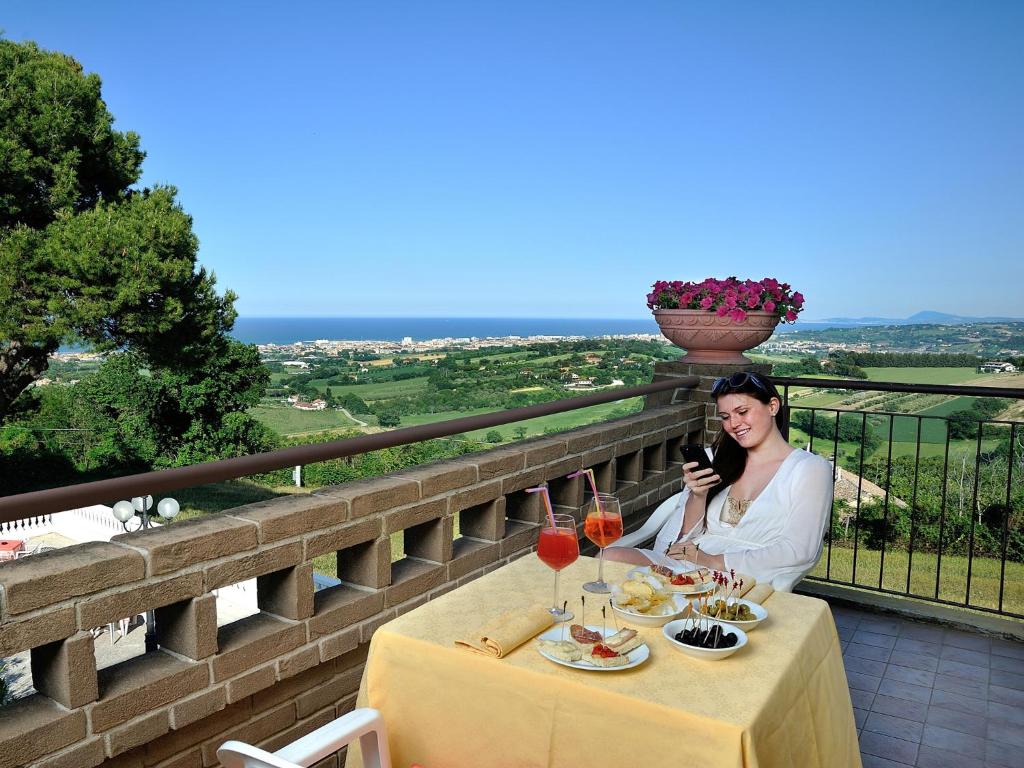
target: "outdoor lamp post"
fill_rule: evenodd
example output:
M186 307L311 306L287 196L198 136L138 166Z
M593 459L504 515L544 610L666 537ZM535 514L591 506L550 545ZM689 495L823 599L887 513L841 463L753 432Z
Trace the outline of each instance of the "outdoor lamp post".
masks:
M130 501L119 501L113 505L113 515L122 525L126 531L149 529L152 525L150 511L153 505L153 497L148 495L143 497L135 497ZM157 513L164 521L169 521L175 518L180 510L179 502L172 498L164 498L157 505ZM146 610L145 652L155 651L157 647L155 628L155 618L153 610ZM137 512L140 522L137 527L130 528L128 522L136 517Z

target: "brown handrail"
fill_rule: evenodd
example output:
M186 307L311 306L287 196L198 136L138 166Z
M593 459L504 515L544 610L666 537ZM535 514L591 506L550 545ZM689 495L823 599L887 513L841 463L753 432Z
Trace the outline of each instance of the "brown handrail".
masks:
M0 523L131 497L159 493L223 481L283 468L319 462L486 428L668 390L691 389L699 384L698 376L686 376L634 387L613 390L536 405L449 420L324 443L303 445L257 454L37 491L0 498Z
M776 386L785 387L803 386L813 388L829 388L853 390L931 394L1024 399L1024 389L977 386L969 385L913 384L892 382L840 379L772 377L772 381Z

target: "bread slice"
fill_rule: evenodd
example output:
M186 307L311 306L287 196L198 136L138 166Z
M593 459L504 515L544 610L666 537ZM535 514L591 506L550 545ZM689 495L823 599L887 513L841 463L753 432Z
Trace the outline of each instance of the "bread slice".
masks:
M586 661L595 666L602 667L617 667L624 666L629 663L629 659L624 655L619 655L611 657L591 656L585 657Z
M625 655L644 644L644 640L633 630L628 628L624 628L605 640L605 644L622 655Z
M560 660L568 662L573 662L580 661L583 657L583 653L579 645L572 641L560 641L538 640L537 644L544 652Z

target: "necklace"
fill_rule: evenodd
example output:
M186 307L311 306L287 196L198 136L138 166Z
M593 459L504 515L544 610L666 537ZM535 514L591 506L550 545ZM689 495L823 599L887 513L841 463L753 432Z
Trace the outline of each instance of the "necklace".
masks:
M748 510L752 502L750 499L736 499L727 495L725 507L719 520L723 526L732 527L737 525L741 521Z

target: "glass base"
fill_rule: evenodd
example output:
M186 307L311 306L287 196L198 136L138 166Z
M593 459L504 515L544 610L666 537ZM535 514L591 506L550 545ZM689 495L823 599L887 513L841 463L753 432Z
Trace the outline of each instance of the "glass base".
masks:
M609 584L603 581L593 581L583 584L583 589L589 592L606 594L611 592Z
M564 611L558 608L549 608L549 613L553 616L555 623L570 621L574 618L574 614L570 611Z

